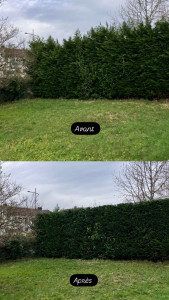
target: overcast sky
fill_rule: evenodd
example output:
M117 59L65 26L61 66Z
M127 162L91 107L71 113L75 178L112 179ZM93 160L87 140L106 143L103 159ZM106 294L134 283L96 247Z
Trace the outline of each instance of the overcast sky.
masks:
M105 25L106 21L110 24L112 21L112 16L116 16L120 4L124 2L124 0L6 0L0 8L0 16L9 17L9 21L20 29L23 35L26 32L32 33L33 29L35 34L46 38L51 34L55 39L57 38L61 43L63 38L67 38L73 35L78 28L83 35L92 27L96 27L100 24Z
M55 207L57 203L61 209L73 208L74 206L81 207L89 207L111 204L115 204L123 202L122 195L118 192L118 188L113 185L113 176L118 175L123 163L121 162L4 162L2 165L3 172L7 174L11 173L11 180L16 182L18 185L22 185L24 189L23 191L28 197L32 195L26 191L34 191L36 186L37 191L39 194L39 201L43 208L44 209L48 209L52 211Z

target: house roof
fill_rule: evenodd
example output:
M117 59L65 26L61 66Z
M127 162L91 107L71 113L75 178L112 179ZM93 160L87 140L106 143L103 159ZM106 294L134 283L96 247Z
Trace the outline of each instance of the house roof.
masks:
M4 48L0 48L6 53L4 54L8 57L12 57L25 58L26 56L26 50L24 49L13 49L2 47Z
M9 214L11 215L24 216L28 216L28 215L33 217L34 216L35 216L40 213L42 214L51 212L48 210L37 209L22 207L16 207L6 206L6 208Z

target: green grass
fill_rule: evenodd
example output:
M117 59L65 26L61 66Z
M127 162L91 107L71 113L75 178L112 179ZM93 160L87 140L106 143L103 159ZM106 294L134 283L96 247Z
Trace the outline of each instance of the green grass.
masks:
M169 300L169 262L161 263L155 263L143 261L121 261L99 260L91 260L87 261L81 260L57 259L42 259L16 261L0 265L0 300L49 300L54 299L59 300L63 299L70 300L89 300L96 299L100 300L107 299L146 300L152 299L155 300ZM95 274L98 278L98 284L93 287L72 287L69 282L70 276L77 273L86 274Z
M147 160L168 160L169 156L169 104L163 101L157 102L153 102L145 100L128 100L124 101L114 100L78 101L79 100L65 100L36 99L32 100L26 100L0 105L0 160L9 161L17 160L22 161L81 161L86 160L90 161ZM93 121L99 123L101 127L100 134L93 136L78 136L71 133L71 124L78 121L85 122Z

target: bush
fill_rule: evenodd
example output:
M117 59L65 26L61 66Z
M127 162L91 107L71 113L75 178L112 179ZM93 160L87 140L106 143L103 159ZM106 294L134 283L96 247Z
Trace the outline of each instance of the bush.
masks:
M7 247L7 251L8 249L9 256L8 258L13 260L21 258L24 256L23 247L22 242L19 240L18 239L10 241L9 245Z
M5 248L6 247L2 247L1 249L0 247L0 263L6 260L7 258L7 252Z
M22 240L23 253L23 257L33 257L35 254L35 241L31 239L30 240L26 239L24 240Z
M35 244L34 239L22 238L16 237L16 238L6 242L4 246L0 248L0 262L2 262L6 260L14 260L26 257L34 257L35 253L35 249L34 244Z
M161 200L148 202L144 202L133 204L131 203L127 204L111 205L92 208L83 208L61 211L56 213L44 214L38 215L36 220L35 229L37 237L36 242L36 254L40 256L53 257L79 258L86 259L99 258L108 259L146 259L154 261L169 258L169 199Z
M30 81L25 79L19 78L15 77L17 78L12 78L6 83L4 87L0 89L0 103L8 101L12 101L21 99L22 98L31 98L33 95L31 91L31 88Z

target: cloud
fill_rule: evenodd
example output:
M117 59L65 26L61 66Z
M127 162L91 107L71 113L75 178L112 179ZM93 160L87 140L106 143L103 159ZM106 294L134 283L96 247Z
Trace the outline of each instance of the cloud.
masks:
M6 162L2 165L4 173L11 173L12 179L18 184L24 186L24 193L30 196L27 192L29 190L34 191L36 186L40 202L43 208L53 210L57 203L62 208L71 208L75 206L82 207L97 205L114 204L122 201L120 197L120 193L114 189L113 180L113 174L117 173L122 163L120 162Z
M106 21L111 22L111 15L120 4L123 0L114 1L110 0L63 0L26 0L22 1L18 0L9 0L1 7L0 14L4 16L9 16L9 21L22 30L22 33L27 32L31 33L34 29L35 34L40 36L46 38L51 34L55 39L57 38L61 42L63 38L67 38L73 35L78 28L83 35L88 32L91 27L95 27L99 25L100 21L104 25Z

